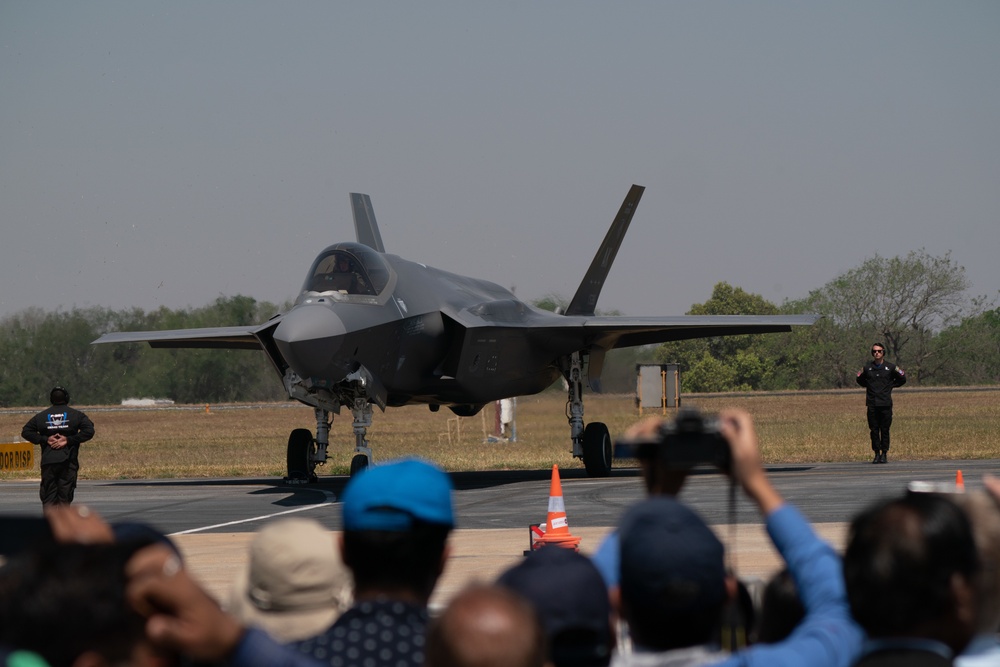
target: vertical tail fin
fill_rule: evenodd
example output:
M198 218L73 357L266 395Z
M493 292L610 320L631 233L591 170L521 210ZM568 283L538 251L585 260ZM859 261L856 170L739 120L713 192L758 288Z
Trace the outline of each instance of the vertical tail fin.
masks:
M570 304L565 311L565 315L594 315L597 301L613 262L644 190L644 186L632 185L622 205Z
M366 194L351 193L351 202L356 230L357 241L381 253L385 251L374 214L370 197Z

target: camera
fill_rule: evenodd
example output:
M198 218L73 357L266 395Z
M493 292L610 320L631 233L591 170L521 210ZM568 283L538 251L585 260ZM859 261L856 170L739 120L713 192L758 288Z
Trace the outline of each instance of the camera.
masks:
M656 459L658 463L667 467L684 470L703 464L713 465L724 472L729 470L731 459L729 443L720 433L718 418L714 415L702 415L699 411L688 408L680 410L673 421L662 423L657 433L652 438L636 439L621 439L615 442L614 457L619 458L633 458L646 461Z

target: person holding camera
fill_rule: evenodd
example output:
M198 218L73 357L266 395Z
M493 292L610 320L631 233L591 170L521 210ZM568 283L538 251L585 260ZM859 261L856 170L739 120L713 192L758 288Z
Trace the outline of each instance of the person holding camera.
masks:
M751 416L744 411L732 410L720 413L717 430L705 427L705 422L683 413L673 427L653 429L650 424L639 424L629 435L655 438L641 442L634 439L639 457L660 457L660 465L689 466L701 450L703 460L711 460L724 469L763 513L769 535L796 582L806 615L786 639L774 644L758 644L726 656L712 643L721 625L721 611L737 587L733 574L726 571L723 545L696 512L674 499L661 494L636 504L623 516L618 537L619 585L611 590L623 617L629 624L634 652L616 656L613 667L643 667L655 665L745 665L849 667L860 654L864 633L850 616L840 559L832 547L820 539L799 511L784 500L768 479L760 460L758 440ZM671 440L681 454L671 455ZM726 455L720 453L724 442Z
M674 424L657 417L648 417L638 422L628 429L621 442L637 444L632 453L615 454L616 457L637 458L642 478L648 497L663 496L673 497L679 494L685 482L689 466L680 465L670 457L656 455L660 448L652 446L648 443L658 443L663 437L665 429L669 428ZM619 545L617 531L612 531L605 538L591 557L609 589L619 584ZM690 428L697 429L701 428L701 416L692 411L683 411L679 419L684 423L691 423ZM697 424L689 420L697 420Z
M887 454L890 444L890 429L892 422L892 389L903 385L906 381L904 371L885 359L885 347L879 343L874 343L871 348L872 361L867 364L857 373L857 383L866 388L867 419L870 431L871 446L874 453L873 464L887 464Z
M86 414L68 406L70 395L65 388L58 386L50 391L51 407L33 416L23 427L21 436L24 440L41 446L41 473L40 498L44 506L73 503L79 465L78 454L80 445L94 437L95 431L94 424Z

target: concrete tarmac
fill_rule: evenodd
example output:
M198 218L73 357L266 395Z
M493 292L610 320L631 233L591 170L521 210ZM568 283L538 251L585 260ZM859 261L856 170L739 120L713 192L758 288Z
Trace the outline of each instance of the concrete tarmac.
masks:
M341 530L338 499L348 478L330 476L311 486L289 486L279 478L81 481L75 501L89 506L111 521L144 521L171 535L183 550L187 566L219 600L224 602L237 571L246 564L246 546L261 525L279 516L298 515L316 519L333 532ZM551 470L453 473L458 528L452 538L452 556L431 604L442 605L469 580L489 580L520 559L529 542L528 525L546 520ZM958 470L962 470L967 489L981 488L982 474L1000 472L996 460L896 462L874 466L868 463L804 464L767 467L770 478L787 500L799 507L821 535L841 550L850 517L879 498L899 494L914 480L953 485ZM681 495L719 533L739 577L765 579L782 566L767 537L756 509L716 471L698 470L690 476ZM610 478L589 479L581 469L560 469L570 531L581 538L581 552L592 552L630 504L644 496L636 469L616 469ZM37 481L4 481L0 483L0 510L4 515L41 516Z

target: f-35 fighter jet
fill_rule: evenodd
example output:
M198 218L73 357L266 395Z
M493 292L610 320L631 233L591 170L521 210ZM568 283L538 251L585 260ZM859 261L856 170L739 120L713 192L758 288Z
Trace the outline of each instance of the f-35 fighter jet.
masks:
M568 385L568 417L574 457L582 458L589 476L610 475L613 448L608 429L604 423L583 423L583 385L599 392L604 355L611 349L703 337L789 331L793 325L812 325L817 316L672 316L650 317L599 316L594 313L598 297L645 188L633 184L569 306L561 313L546 312L519 301L511 291L488 281L457 275L386 253L368 195L351 194L357 241L337 243L324 249L312 263L293 308L259 325L159 331L106 333L94 343L148 342L152 347L260 349L267 355L290 397L315 408L316 434L305 428L292 430L287 445L288 479L294 481L315 481L316 466L326 462L333 415L345 408L352 412L355 443L352 474L372 463L372 450L366 437L375 406L381 408L425 403L433 412L444 406L460 416L473 416L493 400L539 393L562 376Z

